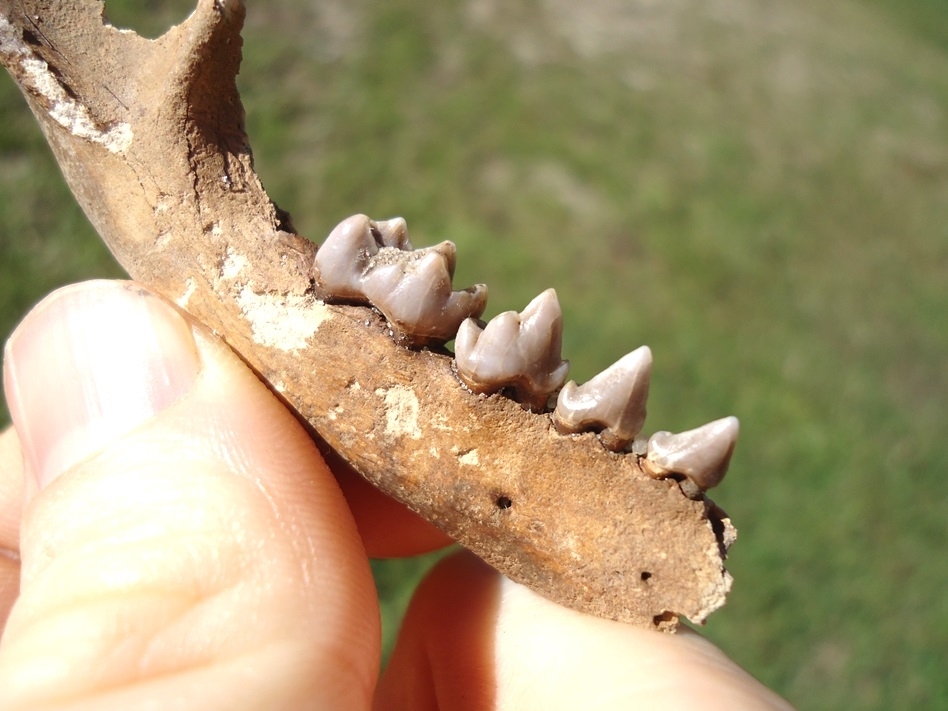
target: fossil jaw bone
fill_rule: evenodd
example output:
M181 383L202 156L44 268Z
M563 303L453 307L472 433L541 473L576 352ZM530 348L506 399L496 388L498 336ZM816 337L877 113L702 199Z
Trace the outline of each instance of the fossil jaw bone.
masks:
M444 343L454 337L462 320L481 316L486 305L487 287L479 284L461 291L453 291L452 282L456 261L456 249L452 242L443 242L435 247L414 250L408 238L406 222L401 218L375 222L364 215L356 215L346 219L333 230L318 250L315 259L315 287L318 296L329 301L349 301L374 305L386 317L395 338L401 344L415 347Z
M633 441L644 425L651 372L652 358L651 350L645 345L628 354L584 384L578 385L572 381L568 382L559 393L553 419L556 429L563 434L571 434L586 431L598 431L600 439L605 447L613 451L622 451Z
M483 328L473 318L462 322L455 341L455 356L457 371L461 381L475 393L484 394L495 393L507 388L515 399L534 410L541 410L546 406L549 396L561 387L566 379L569 363L561 358L562 332L562 312L554 289L548 289L535 298L521 313L511 311L502 313L493 318Z
M720 483L726 473L736 442L739 431L739 420L732 416L714 421L692 430L676 434L663 431L657 432L649 439L647 453L642 462L647 473L657 478L678 474L683 475L701 493Z
M487 289L481 284L459 292L451 289L456 260L455 244L446 241L431 248L413 250L403 218L374 222L364 215L355 215L338 224L315 254L315 292L324 299L372 304L386 316L396 341L411 346L441 344L455 337L455 363L459 379L476 394L492 394L506 389L513 398L535 411L544 409L550 396L562 387L552 419L557 430L566 434L597 430L604 447L619 452L631 445L644 424L652 361L651 351L646 345L630 353L581 386L571 382L563 386L570 365L561 358L562 312L554 289L545 290L520 313L502 312L483 327L476 321L486 306ZM657 478L680 474L690 482L686 487L693 496L719 484L727 470L739 429L737 418L728 417L683 433L657 432L649 439L643 462L645 472Z

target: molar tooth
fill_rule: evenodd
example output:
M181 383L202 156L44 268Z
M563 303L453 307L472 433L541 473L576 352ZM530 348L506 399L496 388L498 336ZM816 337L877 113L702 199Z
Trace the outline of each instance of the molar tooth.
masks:
M565 434L591 430L600 432L600 438L604 446L613 451L621 451L635 439L645 422L652 361L652 355L648 346L642 346L627 355L581 386L570 380L560 391L552 420L558 431Z
M323 298L332 299L365 300L361 283L371 257L378 253L379 248L372 231L374 223L365 215L358 214L347 218L334 228L318 249L315 257L317 294Z
M479 285L460 291L452 291L449 256L439 249L426 249L408 253L399 251L400 258L390 259L369 271L363 282L364 294L385 315L397 340L406 345L420 346L453 339L462 321L467 318L480 316L486 306L487 286Z
M482 328L473 319L462 323L455 341L455 358L459 377L473 392L488 394L510 387L514 392L515 399L533 409L540 410L545 406L549 395L561 387L566 378L569 364L561 358L562 330L562 314L554 289L548 289L535 298L520 314L512 311L499 314Z
M420 346L442 343L453 338L463 319L481 316L486 305L487 289L483 284L459 291L452 291L452 280L456 263L456 246L448 240L430 248L414 250L408 238L406 221L400 217L374 222L364 215L356 215L346 219L333 230L317 251L315 262L316 293L320 298L371 303L385 315L397 340L404 345Z
M666 432L657 432L649 439L647 456L643 461L648 474L661 478L670 474L683 474L700 490L704 491L718 485L726 473L735 446L739 430L738 418L731 416L714 421L698 428L677 434Z

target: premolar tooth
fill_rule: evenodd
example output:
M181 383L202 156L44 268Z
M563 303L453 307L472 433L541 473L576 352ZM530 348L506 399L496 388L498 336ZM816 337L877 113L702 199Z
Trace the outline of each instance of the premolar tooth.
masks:
M600 438L604 446L613 451L621 451L633 441L644 425L652 364L652 355L648 346L642 346L627 355L581 386L570 380L560 391L553 417L553 422L559 432L566 434L592 430L600 432Z
M407 345L421 346L454 338L462 321L470 317L480 317L486 305L487 290L485 285L478 285L462 291L452 291L449 260L441 250L433 249L399 254L412 256L391 261L370 270L363 282L363 289L366 296L385 316L392 328L397 340Z
M660 477L676 474L684 475L702 492L719 484L726 472L734 449L739 431L739 420L733 416L717 420L695 429L677 434L666 432L656 432L649 440L647 453L644 463L649 474Z
M499 314L483 328L472 319L462 323L455 340L455 357L459 377L473 392L488 394L507 388L513 389L515 399L536 410L544 408L549 396L563 385L570 365L561 358L562 332L562 313L554 289L548 289L539 295L519 314L512 311Z

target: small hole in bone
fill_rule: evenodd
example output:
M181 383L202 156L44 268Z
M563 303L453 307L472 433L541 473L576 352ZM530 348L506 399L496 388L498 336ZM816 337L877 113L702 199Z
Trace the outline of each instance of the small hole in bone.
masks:
M512 505L512 500L506 496L502 495L497 497L496 502L497 507L502 510L508 510Z
M657 627L662 627L666 623L672 622L676 616L674 612L666 611L662 613L653 617L653 624Z
M645 581L649 580L652 576L651 572L646 571L642 571L641 574L641 581Z

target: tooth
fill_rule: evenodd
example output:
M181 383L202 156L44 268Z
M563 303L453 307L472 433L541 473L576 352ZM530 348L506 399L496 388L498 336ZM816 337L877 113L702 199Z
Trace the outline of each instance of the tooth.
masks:
M462 321L470 317L479 317L486 306L487 290L485 285L478 285L462 291L452 291L449 257L440 249L428 249L384 255L390 259L370 270L363 281L363 289L366 296L385 315L398 341L407 345L421 346L454 338ZM387 250L380 250L379 257Z
M459 377L474 392L487 394L510 388L518 401L535 410L545 407L549 395L561 387L566 378L569 364L561 358L562 328L562 314L554 289L548 289L535 298L520 314L512 311L499 314L482 329L474 320L468 320L462 324L455 340L455 358Z
M412 251L412 246L408 237L407 224L404 218L398 217L387 220L373 221L379 236L380 246L391 247L406 251Z
M677 434L666 432L656 432L649 440L645 464L649 474L659 477L675 474L685 475L702 492L720 483L726 473L736 442L739 431L739 420L735 417L727 417L712 422L695 429Z
M367 216L359 214L349 217L335 227L317 251L315 259L317 292L322 298L333 299L365 300L361 285L363 274L369 263L370 258L378 252L378 246L372 232L373 223Z
M333 230L317 251L315 263L316 292L321 298L371 303L385 315L397 340L405 345L421 347L453 339L463 319L481 316L486 305L487 286L478 285L459 291L452 291L452 280L456 263L456 246L448 240L430 248L414 250L408 238L407 225L402 217L374 222L364 215L357 215L346 219Z
M604 446L613 451L620 451L633 441L644 425L652 362L652 355L648 346L643 346L628 354L583 385L570 381L560 391L552 420L558 431L566 434L592 430L600 432L600 438Z

